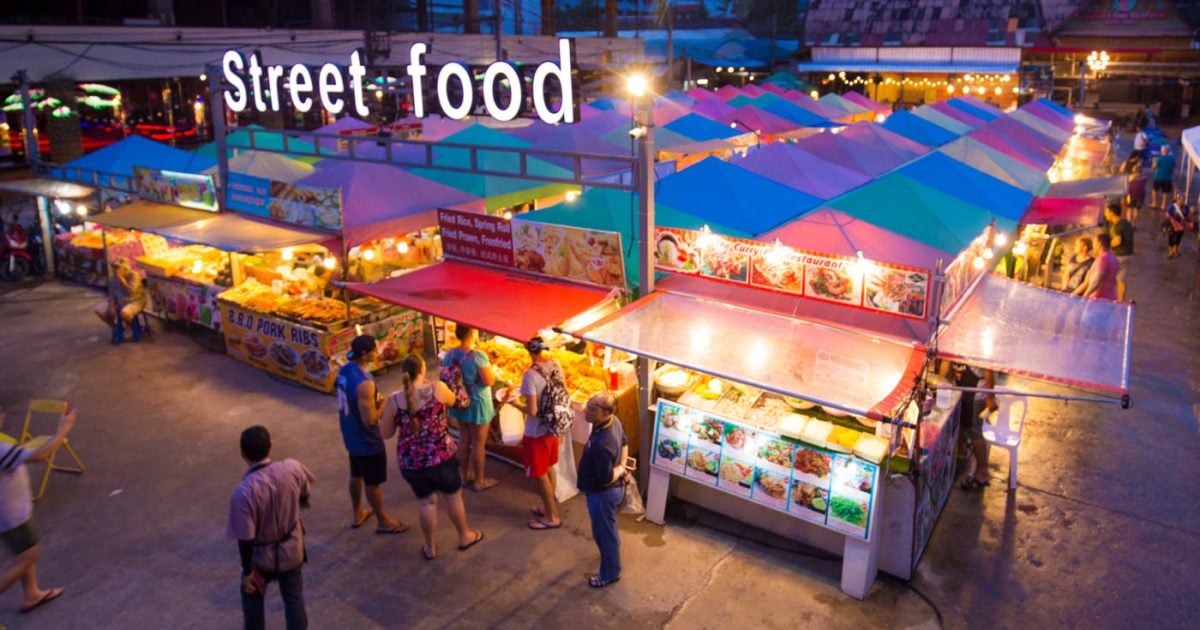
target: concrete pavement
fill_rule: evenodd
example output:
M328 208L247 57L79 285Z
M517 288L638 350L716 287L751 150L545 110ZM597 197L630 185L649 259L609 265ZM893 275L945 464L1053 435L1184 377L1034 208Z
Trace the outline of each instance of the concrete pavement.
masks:
M332 398L288 385L224 356L211 338L159 327L150 342L111 347L105 329L90 313L98 293L53 282L0 295L4 358L0 364L1 402L9 411L9 431L16 431L28 398L68 398L79 410L79 423L70 439L89 468L83 477L56 474L36 512L44 543L39 572L43 586L65 586L67 596L30 615L18 615L19 592L0 596L0 622L14 628L173 627L239 627L235 546L222 537L228 497L244 470L236 445L239 431L252 423L266 424L275 436L275 457L296 457L314 469L319 481L306 520L310 559L304 578L312 628L437 627L847 627L1188 627L1200 614L1194 585L1200 574L1200 467L1197 417L1200 341L1193 331L1200 306L1188 298L1197 254L1192 240L1179 260L1166 261L1164 240L1152 241L1144 218L1130 293L1139 303L1135 330L1133 408L1035 401L1021 451L1020 489L1005 492L1006 458L997 452L991 464L996 481L982 495L953 492L912 587L882 575L866 602L839 592L839 562L723 517L677 504L665 528L621 518L625 572L621 582L601 592L588 589L583 580L598 564L581 497L567 503L563 530L535 533L524 528L532 496L518 470L489 461L502 484L492 491L465 496L472 525L486 531L486 541L464 554L454 549L450 524L443 521L438 560L420 561L415 501L393 467L384 494L393 514L414 524L414 531L396 537L349 530L344 461ZM268 600L268 627L284 627L278 592L272 587ZM397 385L396 373L382 378L384 388Z

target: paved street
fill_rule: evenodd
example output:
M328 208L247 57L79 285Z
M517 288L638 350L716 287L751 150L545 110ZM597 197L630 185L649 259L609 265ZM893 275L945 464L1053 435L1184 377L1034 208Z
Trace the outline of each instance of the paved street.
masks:
M845 627L1188 627L1200 614L1195 585L1200 574L1200 466L1197 416L1200 340L1194 332L1200 304L1188 298L1195 275L1195 241L1188 242L1182 259L1168 262L1145 217L1138 235L1138 263L1132 274L1131 296L1137 300L1132 408L1036 401L1021 452L1020 489L1005 493L1006 457L993 456L994 483L981 496L954 491L912 587L882 575L866 602L839 592L839 562L717 516L677 504L665 529L622 517L625 569L621 583L597 593L583 583L597 562L581 497L567 503L564 530L537 533L524 529L532 496L518 470L492 462L502 484L491 492L466 495L470 517L488 538L466 554L453 550L450 524L443 522L441 556L433 563L420 561L417 531L392 538L346 529L345 458L336 426L335 399L284 384L221 354L220 345L178 329L158 330L150 342L113 347L90 311L99 294L59 282L10 290L0 297L5 352L0 368L0 402L9 410L8 431L17 431L28 398L68 398L80 411L71 440L89 468L84 476L56 475L35 512L44 541L39 573L43 586L64 586L67 596L30 616L18 615L19 588L0 597L0 622L13 628L173 627L226 628L239 627L235 546L222 538L228 495L243 471L236 440L241 428L259 422L272 429L276 457L295 457L312 467L319 480L307 521L310 561L304 572L312 628L435 627ZM393 468L384 494L395 515L416 524L416 502ZM282 607L272 586L268 611L269 627L283 628ZM383 378L385 388L397 385L395 372Z

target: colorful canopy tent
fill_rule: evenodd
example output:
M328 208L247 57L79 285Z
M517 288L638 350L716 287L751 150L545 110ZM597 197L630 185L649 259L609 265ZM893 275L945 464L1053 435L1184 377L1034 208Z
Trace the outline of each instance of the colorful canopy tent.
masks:
M995 149L971 137L962 137L941 147L938 151L1005 182L1038 196L1044 195L1051 186L1044 170L1040 171Z
M980 128L987 120L974 116L961 109L955 107L943 101L934 103L926 106L972 128Z
M823 127L841 126L841 123L835 123L827 119L786 100L780 99L761 107L762 110L774 115L793 122L797 125L807 127Z
M721 97L714 92L706 89L697 87L687 92L686 95L695 99L698 103L700 102L716 100L722 100Z
M909 161L927 153L931 150L928 147L897 134L874 122L861 122L849 126L842 130L839 135L843 138L847 138L874 145L893 154L901 161Z
M367 131L377 129L376 125L361 120L352 116L347 115L327 125L317 128L315 131L319 133L337 134ZM317 145L325 149L337 150L337 141L329 139L322 138L317 140Z
M1073 132L1076 124L1075 115L1047 99L1041 98L1026 104L1019 110L1034 114L1066 132Z
M139 200L111 211L89 217L89 221L108 227L139 230L154 233L157 229L173 225L190 223L211 216L211 212L180 207L172 205Z
M892 111L891 106L874 100L861 93L853 91L848 91L841 95L842 98L877 114L882 113L886 114Z
M1004 111L1000 108L992 104L986 102L974 96L967 94L962 94L950 100L968 104L976 109L992 115L992 117L997 117L1003 115Z
M74 183L40 178L25 178L27 179L8 180L0 181L0 190L28 196L44 196L52 199L73 200L83 199L89 197L96 192L95 188Z
M717 285L724 295L720 298L702 297L671 289L686 278L673 277L663 280L662 288L589 326L570 331L574 335L593 342L737 382L746 382L779 394L801 397L821 405L879 418L901 401L889 402L897 390L909 391L920 362L920 353L909 344L877 338L860 333L731 302L728 291L739 287ZM842 364L863 366L851 381L820 377L820 358L833 356Z
M201 244L230 252L256 253L315 243L330 245L335 245L338 237L331 233L288 225L231 212L209 213L198 220L186 223L161 226L149 231L179 242Z
M259 149L280 152L285 150L285 132L269 131L259 125L251 124L240 128L226 136L227 150L231 158L244 151ZM291 137L286 137L287 150L295 152L294 159L309 162L314 162L320 159L316 154L316 147L311 143ZM206 168L217 161L217 151L216 142L210 142L195 149L194 154L207 159L209 163L203 168ZM333 153L333 149L323 149L322 153ZM248 130L253 130L253 146L251 146L252 135Z
M906 161L890 151L880 151L878 147L871 144L850 138L843 138L840 134L822 133L802 139L795 143L796 147L836 165L859 172L871 177L875 177L891 171Z
M487 175L476 172L459 172L428 168L411 169L414 174L485 199L487 211L494 211L576 189L574 185L543 182L501 175ZM481 150L476 153L477 163L472 165L470 150L461 148L440 146L435 149L433 165L465 169L482 169L499 172L517 174L521 172L521 158L514 152ZM527 148L531 144L499 131L479 125L474 125L443 139L443 142L509 148ZM572 178L570 171L531 156L525 160L526 173L547 177Z
M199 172L215 165L215 161L136 135L129 137L67 163L62 171L52 168L51 173L62 179L82 181L80 170L100 173L97 184L112 185L111 176L132 178L134 166L185 172Z
M666 124L664 128L688 137L696 141L715 140L726 140L747 133L743 130L735 130L726 124L722 124L702 115L691 113Z
M596 136L602 136L620 128L626 133L633 125L632 117L611 111L603 111L600 115L588 120L577 123L574 127ZM530 131L544 129L550 126L538 122L525 129ZM527 141L534 139L520 131L515 131L511 134Z
M994 219L999 230L1009 232L1017 225L1015 221L997 218L985 209L961 200L948 194L899 174L890 174L827 202L827 206L949 253L963 251Z
M1024 109L1019 109L1008 114L1007 117L1024 125L1035 131L1055 139L1059 142L1060 146L1066 142L1072 134L1072 130L1064 129Z
M822 200L717 158L708 158L692 167L664 178L656 186L656 205L664 206L706 222L728 226L751 235L761 234L817 206Z
M900 110L890 115L883 124L884 128L897 134L930 147L943 145L959 137L956 133L904 110Z
M764 234L759 239L765 242L772 242L777 239L784 245L808 251L844 256L856 256L860 254L868 260L918 267L934 271L939 260L948 265L956 254L930 246L831 208L819 208L811 212Z
M958 135L962 135L967 133L972 130L971 126L963 123L947 115L932 108L928 105L923 105L912 110L912 114L932 123L944 128Z
M1127 193L1128 181L1127 176L1118 174L1110 176L1052 183L1044 196L1048 198L1072 198L1118 196L1122 196Z
M969 137L1027 165L1032 168L1041 172L1047 171L1053 164L1055 160L1054 156L1044 150L1037 147L1024 144L1019 141L1013 142L1004 132L991 128L981 128L970 132Z
M804 151L789 143L771 143L756 149L743 158L734 158L733 164L821 199L831 199L871 180L865 173L837 165L811 153Z
M762 96L764 94L769 93L756 84L747 84L741 87L742 93L749 96L754 97Z
M544 150L632 157L632 153L628 140L621 145L611 143L571 125L548 127L547 132L540 138L532 141L531 148ZM628 171L631 167L630 162L596 159L585 159L580 161L581 173L585 178L624 169ZM541 156L540 159L572 172L575 167L575 160L569 157Z
M725 101L735 98L744 94L744 92L738 88L731 85L724 85L713 92L722 100Z
M478 197L424 178L399 168L382 164L356 162L345 160L323 160L316 172L298 181L299 184L324 187L337 187L341 189L343 213L343 238L349 247L381 238L390 237L437 225L437 207L450 207L482 211L484 204Z
M952 98L945 102L946 105L962 111L975 118L987 122L999 118L1003 114L994 113L988 110L979 108L975 104L959 98Z
M662 127L654 130L654 147L659 150L697 142L691 138ZM600 136L601 140L617 146L628 146L632 147L633 141L629 134L630 126L614 129Z
M678 90L672 90L661 95L662 99L673 101L683 104L690 107L696 104L697 99L693 97L683 93Z
M807 90L811 89L811 85L788 72L781 71L773 74L764 80L763 88L767 89L766 83L772 84L785 89Z
M312 174L316 169L312 164L298 160L289 158L279 154L262 151L245 151L229 160L229 171L281 182L293 182L301 178ZM202 172L216 177L219 167L214 166Z
M398 277L367 284L351 283L347 285L350 290L442 318L465 323L481 330L516 340L528 340L543 330L563 323L569 319L611 300L609 290L565 282L448 259L433 265L415 270Z
M1132 303L1085 299L988 274L967 298L940 336L937 346L939 356L1002 372L1017 374L1117 396L1127 395L1129 391L1133 309Z
M718 99L711 100L700 100L693 108L693 113L699 114L714 119L716 119L727 114L731 113L737 109Z
M720 122L730 125L737 123L738 129L768 135L786 132L794 129L800 125L792 121L780 117L753 106L747 105L716 119Z
M986 209L993 214L1015 222L1019 220L1033 199L1032 194L965 164L943 153L933 152L900 168L896 172L935 188L959 199Z
M786 88L770 83L764 83L760 85L760 86L765 92L778 95L782 95L787 91Z
M1097 225L1101 223L1104 203L1103 198L1063 198L1045 197L1035 199L1032 204L1021 218L1020 223L1024 225L1052 225L1056 226L1073 225Z
M982 128L991 130L1007 138L1013 143L1038 148L1054 156L1063 148L1064 141L1043 134L1005 115L989 122Z
M844 111L851 121L873 120L875 115L874 111L848 100L837 94L831 92L823 95L817 100L820 103L836 109Z
M653 111L653 120L655 125L662 126L670 122L687 115L692 112L691 106L689 105L663 98L659 98L654 101Z

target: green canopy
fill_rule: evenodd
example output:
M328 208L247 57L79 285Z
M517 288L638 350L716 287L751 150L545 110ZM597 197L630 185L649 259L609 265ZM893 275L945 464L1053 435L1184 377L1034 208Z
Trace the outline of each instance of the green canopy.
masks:
M637 227L638 197L633 193L604 188L590 188L575 200L520 215L520 219L579 228L619 232L625 252L624 260L627 285L632 289L637 288L639 258L636 243ZM720 234L750 239L748 234L694 217L661 205L656 205L655 224L659 226L698 230L707 223L711 229Z
M971 131L972 127L966 124L938 111L927 105L923 105L913 109L911 113L930 122L961 136Z
M963 136L941 147L937 150L969 166L1037 196L1044 196L1051 186L1046 174L969 136Z
M1013 230L1017 224L1009 219L995 217L985 209L971 204L899 174L893 173L827 202L827 206L886 229L948 252L961 252L995 219L998 230L1005 232Z
M228 152L231 158L241 152L251 150L251 134L244 129L252 129L256 131L253 135L253 139L255 147L276 152L284 150L284 132L262 132L266 129L259 125L251 124L230 133L226 138ZM322 158L315 155L316 147L311 143L293 138L288 138L287 148L304 155L281 154L288 158L311 164ZM217 162L217 151L216 142L210 142L199 147L192 152L196 155L202 156ZM323 148L322 153L332 154L336 151Z
M812 89L811 85L788 72L781 71L773 74L764 81L764 83L771 83L786 89L794 89L800 91L806 92Z
M428 168L411 169L414 174L486 199L487 211L494 211L573 190L578 190L578 186L562 183L549 183L515 177L459 172ZM476 153L476 165L471 165L470 150L462 148L435 146L433 164L466 169L475 168L499 172L520 173L520 156L514 152L481 150ZM502 132L479 125L473 125L442 139L438 142L509 148L528 148L530 143ZM570 171L540 159L528 157L526 161L526 174L569 179L573 176Z

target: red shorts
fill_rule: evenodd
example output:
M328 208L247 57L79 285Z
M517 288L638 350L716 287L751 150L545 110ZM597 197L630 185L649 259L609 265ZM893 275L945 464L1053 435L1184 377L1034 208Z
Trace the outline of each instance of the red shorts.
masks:
M546 475L548 470L558 463L559 449L559 441L558 436L550 436L534 437L524 436L522 444L522 455L527 477L532 478L538 478Z

